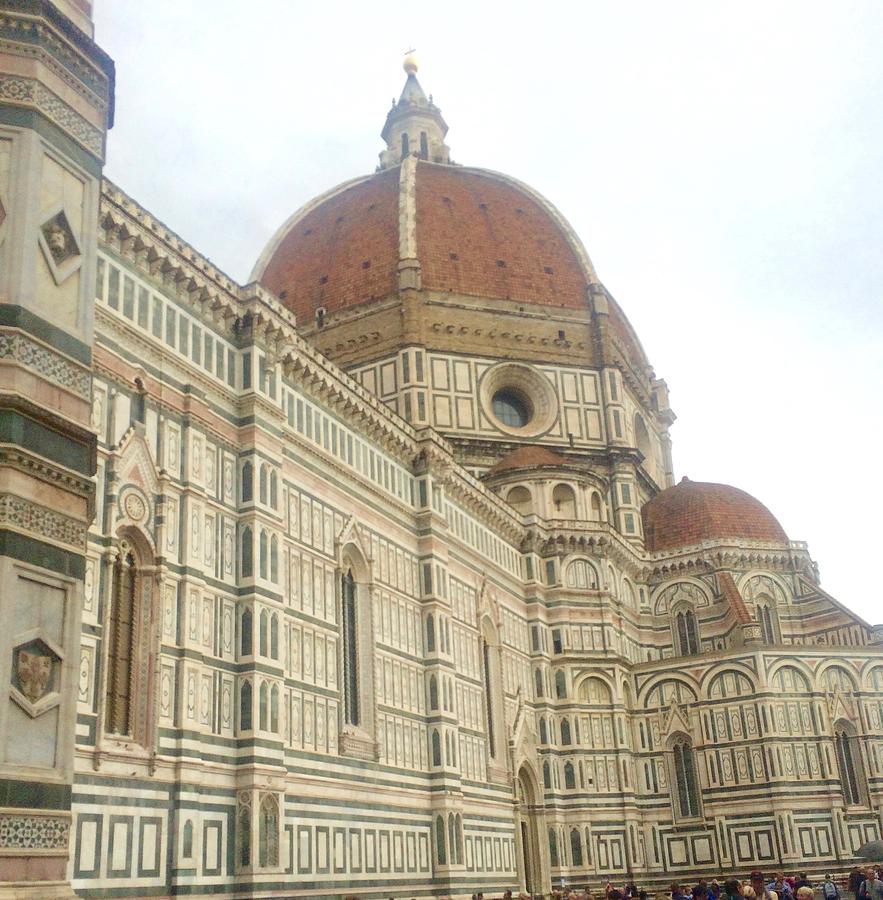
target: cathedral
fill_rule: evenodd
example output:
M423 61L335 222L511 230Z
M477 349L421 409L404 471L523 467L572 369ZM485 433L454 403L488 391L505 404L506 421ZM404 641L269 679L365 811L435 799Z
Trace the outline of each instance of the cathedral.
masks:
M669 433L676 416L624 310L603 286L581 241L550 201L513 177L452 161L443 116L406 58L404 90L385 117L378 166L306 203L271 236L246 285L238 284L101 173L114 103L114 65L94 40L90 0L0 0L0 602L7 701L0 706L0 898L163 898L192 895L232 898L455 897L634 879L644 885L753 870L845 871L883 826L883 627L872 627L823 590L806 544L787 535L769 508L737 487L676 478Z

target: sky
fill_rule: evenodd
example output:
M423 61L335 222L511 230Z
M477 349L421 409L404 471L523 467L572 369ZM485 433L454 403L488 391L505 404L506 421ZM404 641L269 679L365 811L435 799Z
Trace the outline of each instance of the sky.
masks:
M676 477L735 484L765 502L793 540L807 540L826 590L870 622L883 622L883 589L875 567L881 538L883 414L883 3L869 2L602 2L377 4L268 0L263 3L97 0L95 37L117 64L116 123L109 136L106 175L238 282L245 282L270 235L303 203L342 181L375 169L385 114L404 84L403 53L416 47L422 85L443 111L453 160L505 172L533 186L558 207L583 239L598 275L631 319L658 377L665 378L678 420L672 428Z

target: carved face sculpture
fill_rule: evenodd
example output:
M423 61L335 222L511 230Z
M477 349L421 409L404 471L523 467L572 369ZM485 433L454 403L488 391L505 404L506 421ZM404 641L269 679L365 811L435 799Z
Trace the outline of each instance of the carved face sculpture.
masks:
M58 223L53 223L47 227L46 236L47 243L52 254L56 261L60 261L66 256L68 240L67 235L62 227Z

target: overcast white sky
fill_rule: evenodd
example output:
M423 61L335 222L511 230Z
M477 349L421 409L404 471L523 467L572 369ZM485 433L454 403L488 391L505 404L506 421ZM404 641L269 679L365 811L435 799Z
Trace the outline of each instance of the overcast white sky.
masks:
M883 621L883 588L879 577L883 360L883 2L627 3L445 3L396 5L268 0L263 3L97 0L96 37L117 63L117 118L109 139L107 175L234 278L244 282L267 239L293 211L322 190L375 168L385 113L404 83L403 52L415 45L421 65L419 79L444 112L455 161L501 170L531 184L556 204L581 235L601 279L626 310L659 376L666 378L678 420L672 431L677 476L735 484L767 503L792 539L808 541L827 591L872 622Z

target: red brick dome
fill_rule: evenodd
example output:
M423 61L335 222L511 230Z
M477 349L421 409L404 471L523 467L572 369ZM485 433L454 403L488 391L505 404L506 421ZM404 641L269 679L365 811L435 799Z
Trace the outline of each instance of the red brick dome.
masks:
M487 170L435 164L420 160L416 166L413 219L416 224L413 246L420 264L423 289L556 307L583 308L587 303L587 284L597 280L584 251L560 215L546 201L518 182ZM304 207L282 227L267 247L252 276L277 296L303 320L310 320L320 307L329 312L382 299L396 292L399 260L411 252L402 250L400 186L401 166L341 185Z
M646 547L650 551L669 550L710 540L727 538L787 544L788 538L778 521L762 503L744 491L728 485L690 481L684 478L680 483L659 493L644 505L642 512Z

